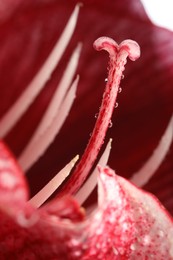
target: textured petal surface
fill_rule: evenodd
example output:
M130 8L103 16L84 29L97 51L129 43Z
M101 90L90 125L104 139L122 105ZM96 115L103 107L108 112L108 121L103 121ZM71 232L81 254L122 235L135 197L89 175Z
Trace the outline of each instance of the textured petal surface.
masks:
M137 188L124 179L115 175L113 171L109 168L101 168L99 176L99 205L98 210L90 219L90 225L88 222L88 230L90 239L86 259L113 259L169 259L171 260L173 256L173 219L169 216L167 214L165 210L157 200L155 197Z
M0 209L4 209L7 213L7 214L14 210L13 207L17 209L18 208L26 202L28 198L28 192L26 184L26 182L24 179L23 174L17 163L8 149L2 141L0 143ZM14 206L12 207L6 207L6 202L10 202L10 204Z
M153 196L138 189L124 179L115 175L113 171L109 168L100 168L99 178L98 203L98 209L85 219L84 212L72 198L65 197L60 200L56 199L35 212L31 209L29 204L24 207L21 207L21 211L9 216L3 211L1 211L1 220L0 247L1 259L62 259L66 260L77 259L85 260L96 259L110 259L114 260L121 259L151 259L151 258L160 260L165 259L171 260L173 255L173 245L172 241L173 235L173 223L171 218L157 200ZM26 214L30 211L30 215Z

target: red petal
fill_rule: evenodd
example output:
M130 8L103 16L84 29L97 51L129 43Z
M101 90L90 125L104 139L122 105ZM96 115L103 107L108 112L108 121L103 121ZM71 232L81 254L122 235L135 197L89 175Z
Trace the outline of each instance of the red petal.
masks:
M57 172L57 168L61 168L72 156L78 152L82 154L94 124L94 115L98 112L98 108L102 94L102 86L104 86L105 66L98 66L98 64L107 64L103 57L96 56L91 47L94 40L101 35L108 35L119 41L127 37L135 40L140 44L142 51L142 58L135 64L130 65L125 76L122 93L119 97L119 105L113 120L113 127L108 134L116 140L110 165L120 173L129 176L140 167L143 162L148 158L157 144L166 126L173 109L172 94L173 76L172 37L172 32L152 26L138 0L132 0L130 6L127 0L121 1L109 1L102 3L94 1L85 1L79 19L77 31L64 59L65 60L78 41L82 40L84 44L83 54L79 68L81 79L77 101L70 118L63 131L49 150L44 158L33 169L30 173L30 182L34 193L53 176L47 175L47 169L51 172ZM57 1L31 1L27 4L23 2L11 18L1 25L0 30L1 41L0 45L0 78L2 87L0 91L3 97L0 107L1 115L7 109L33 76L46 57L63 28L74 6L75 1L70 2L62 1ZM7 139L13 151L18 154L28 140L53 92L60 74L56 72L50 89L44 92L25 117ZM168 195L159 194L162 186L156 187L153 191L164 201L168 201L169 209L173 208L172 203L173 194L172 185L173 181L172 149L168 162L166 162L168 180L165 185L169 191ZM72 138L69 134L69 128L71 133L75 134L78 138ZM64 62L62 63L58 71L62 73ZM159 184L162 184L163 174L159 174L160 178ZM35 173L38 179L36 185ZM68 146L64 146L64 139ZM60 152L56 147L61 147Z
M82 218L77 218L81 215L80 210L76 203L69 198L65 198L53 202L47 205L33 214L29 220L25 217L26 209L18 217L17 222L7 216L2 216L0 239L1 241L1 257L8 259L12 257L16 259L65 259L69 260L74 259L88 260L93 259L109 259L113 260L122 259L154 259L172 259L173 253L173 221L171 218L155 197L137 188L124 179L115 175L111 169L107 168L100 168L99 179L99 202L98 209L94 212L85 220L81 223ZM30 208L28 204L27 210Z
M42 208L42 210L44 211L44 215L45 213L49 215L53 215L61 219L68 219L74 222L83 220L85 215L83 209L79 207L78 203L73 199L71 197L65 196L63 198L59 199L55 199Z
M149 259L172 259L173 255L173 219L172 219L154 196L143 191L137 188L124 179L115 175L111 169L106 168L104 169L100 169L99 186L99 209L89 220L87 232L89 232L89 244L86 259Z
M0 143L0 208L2 211L6 211L7 213L14 212L17 208L20 209L21 205L22 205L27 201L28 197L28 192L25 180L23 176L23 174L17 163L10 152L8 150L6 146L1 142ZM9 205L9 207L6 206Z

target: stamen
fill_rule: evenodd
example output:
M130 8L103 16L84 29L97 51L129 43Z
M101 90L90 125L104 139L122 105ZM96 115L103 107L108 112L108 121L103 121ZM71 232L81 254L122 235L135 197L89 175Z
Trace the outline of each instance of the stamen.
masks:
M82 187L80 189L74 196L80 205L82 205L86 200L89 196L96 186L97 185L98 173L98 167L96 167L90 176L86 181ZM105 167L107 164L109 158L111 147L112 139L110 139L100 159L98 163L98 165L102 165L100 166Z
M39 136L39 137L35 142L30 144L24 152L23 152L18 161L24 171L27 171L38 159L45 151L48 147L53 141L55 137L60 130L71 108L75 98L75 95L79 79L79 75L77 77L73 83L64 100L62 103L60 108L56 116L52 122L52 124L44 131L43 135Z
M119 46L116 42L109 38L105 37L102 37L95 41L94 46L96 50L105 50L109 53L110 61L108 79L102 103L96 123L92 134L88 144L82 158L68 182L64 186L61 191L59 196L62 196L67 193L74 194L80 187L86 178L92 166L96 159L100 149L103 143L106 132L108 128L113 111L117 96L118 92L119 86L126 61L128 55L130 59L133 60L137 59L140 55L140 51L139 46L136 42L129 40L123 41Z
M39 136L43 134L46 129L48 128L56 116L58 111L70 85L75 74L78 63L82 45L80 44L78 44L72 55L68 65L58 86L57 85L57 90L56 90L50 103L39 125L36 130L36 131L32 137L32 141L31 139L30 142L34 142Z
M60 60L72 36L76 26L79 10L80 5L78 4L75 8L62 34L52 51L45 62L31 82L22 94L18 99L11 107L3 117L0 121L0 134L1 138L8 134L8 133L26 111L31 104L40 92L44 87L47 81L50 77L53 71L56 67Z
M159 144L151 156L148 160L143 166L140 170L133 174L132 178L129 180L139 187L141 187L145 185L151 178L157 170L162 163L165 158L165 157L169 150L172 142L173 140L173 116L172 116L166 129L161 139Z
M67 67L59 84L59 86L57 86L56 92L55 92L51 101L41 121L27 146L25 148L21 155L19 160L23 162L23 157L27 158L28 155L31 151L31 147L34 147L39 138L44 134L53 122L53 121L57 115L64 98L70 85L75 73L78 63L81 50L81 45L80 43L74 51Z
M46 185L33 197L28 201L33 205L33 206L37 208L41 206L53 193L62 183L68 176L70 173L76 162L79 158L78 154L77 156L70 161L53 179Z

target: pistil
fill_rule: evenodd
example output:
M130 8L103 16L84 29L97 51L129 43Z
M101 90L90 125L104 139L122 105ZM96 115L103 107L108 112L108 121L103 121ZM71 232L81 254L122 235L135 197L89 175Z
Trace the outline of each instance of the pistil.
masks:
M105 91L103 97L102 103L100 109L94 129L84 153L79 163L67 183L65 184L60 193L59 196L62 196L66 194L75 194L79 189L87 177L96 159L104 141L105 136L108 128L111 121L111 117L115 106L117 97L120 87L120 82L122 78L125 65L128 57L133 61L140 57L140 50L139 46L135 41L129 40L125 40L119 45L113 40L107 37L101 37L94 42L94 47L97 51L104 50L108 52L110 57L109 68L108 76Z

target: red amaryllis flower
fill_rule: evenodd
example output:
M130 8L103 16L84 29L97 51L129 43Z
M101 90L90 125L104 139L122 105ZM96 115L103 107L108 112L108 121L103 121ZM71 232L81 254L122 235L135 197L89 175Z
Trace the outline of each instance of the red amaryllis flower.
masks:
M78 6L75 10L62 37L60 35L77 1L68 2L41 1L26 3L19 1L13 5L9 2L5 4L0 29L1 36L0 65L2 90L1 115L1 136L16 156L23 169L27 169L27 175L31 191L32 200L28 202L27 188L20 169L3 144L1 144L1 203L0 201L2 227L0 248L2 259L38 259L132 259L136 258L147 259L172 259L172 220L156 200L115 175L109 168L99 168L99 208L87 217L76 202L70 197L56 198L38 210L33 205L39 206L53 190L51 184L67 175L76 160L72 160L59 175L34 197L33 196L75 153L82 153L94 123L93 110L98 120L108 118L100 116L106 107L104 102L98 117L99 106L102 89L95 86L103 86L106 76L103 56L92 53L91 44L100 35L109 35L120 42L126 38L132 38L140 43L142 50L142 59L128 67L122 84L123 92L118 98L119 106L110 125L117 125L115 134L110 128L109 134L116 137L110 161L110 165L122 176L129 177L136 171L132 179L136 184L144 184L155 172L155 175L146 187L159 197L171 212L172 204L171 193L172 169L171 152L166 156L172 141L172 127L168 122L172 113L172 85L171 57L170 57L172 33L166 30L154 27L149 20L138 1L132 1L130 7L127 1L103 3L96 1L85 2L80 14L76 29L72 38L77 18ZM74 172L80 173L79 178L70 177L60 191L60 195L75 193L83 181L83 174L88 172L95 155L94 146L90 141L90 149L86 150L84 158ZM71 106L78 78L72 80L79 60L80 87L77 93L78 98L75 103L69 118L58 136L47 150L47 146L53 141ZM97 128L91 138L98 149L97 143L107 128ZM75 196L81 201L90 195L91 189L86 186ZM119 80L116 73L115 82L111 77L119 67L118 63L115 68L111 69L107 84L108 87ZM120 47L129 52L129 48L123 44L119 46L111 42L119 54ZM109 143L102 157L101 164L109 154ZM82 53L80 58L81 45L75 46L79 40L83 42ZM15 105L22 92L24 99ZM108 97L106 91L104 96L109 106ZM70 56L69 67L65 67ZM49 103L51 108L46 113ZM65 76L60 78L64 70ZM63 59L57 64L63 54ZM61 40L56 44L57 38ZM100 127L101 121L96 126ZM140 171L137 170L144 164ZM165 163L161 164L166 157Z

